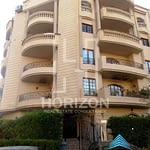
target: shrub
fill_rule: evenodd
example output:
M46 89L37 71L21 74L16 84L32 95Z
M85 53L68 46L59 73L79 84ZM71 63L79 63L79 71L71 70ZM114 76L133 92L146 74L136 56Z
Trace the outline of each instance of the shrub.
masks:
M16 136L15 129L16 121L14 120L0 120L0 138L5 139L3 138L8 139L15 137Z
M148 147L148 143L150 142L150 117L134 117L124 116L122 117L112 117L108 120L108 124L111 129L112 129L112 133L114 137L118 135L118 134L122 134L127 140L130 143L140 147Z
M0 120L0 139L45 139L60 140L62 136L62 114L58 112L52 111L32 111L34 112L29 112L27 113L22 117L15 120Z
M23 139L47 139L60 140L62 133L62 114L57 112L52 112L34 111L36 112L32 112L28 113L22 117L16 120L15 130L16 136L16 138Z

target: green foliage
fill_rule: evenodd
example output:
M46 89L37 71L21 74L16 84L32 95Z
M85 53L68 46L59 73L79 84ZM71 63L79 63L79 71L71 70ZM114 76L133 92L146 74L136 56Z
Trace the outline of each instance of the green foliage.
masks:
M22 140L9 139L11 140L2 139L4 140L0 140L0 146L35 146L39 147L40 150L59 150L59 143L60 145L59 141L49 140L42 140L44 139L33 140L29 139L25 140L26 139Z
M108 124L112 131L114 137L118 135L118 134L122 134L127 140L130 143L140 147L148 147L148 145L150 141L150 117L134 117L124 116L122 117L112 117L108 120Z
M32 112L28 113L24 116L16 120L15 132L17 133L16 138L23 139L28 139L26 138L33 139L47 139L60 140L62 132L62 115L61 113L53 112L44 112L40 111L38 112Z
M47 149L53 146L54 147L58 146L58 140L59 142L62 136L62 119L63 117L61 113L53 111L32 111L34 112L29 112L27 113L23 116L14 120L0 120L0 147L1 145L4 146L15 145L14 143L16 143L16 145L24 145L30 146L30 143L36 146L40 145L39 144L43 146L45 143L47 148ZM17 140L12 140L15 139Z
M15 129L16 121L14 120L0 120L0 138L2 139L6 138L4 139L9 139L15 137L16 136Z
M150 96L150 89L148 88L145 88L141 89L139 93L140 93L140 97L143 98L149 98Z

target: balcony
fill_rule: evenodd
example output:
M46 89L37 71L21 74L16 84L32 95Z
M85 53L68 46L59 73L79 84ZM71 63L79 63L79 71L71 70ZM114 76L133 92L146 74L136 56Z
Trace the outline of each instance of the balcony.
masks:
M118 8L122 10L129 10L129 8L132 8L133 10L134 6L134 0L124 0L120 2L120 0L102 0L100 1L101 5L102 6L109 7L113 7Z
M0 102L2 100L3 92L3 88L0 88Z
M111 7L103 7L101 10L102 24L104 27L108 26L106 27L110 29L111 27L112 29L112 25L114 22L116 27L117 25L116 29L124 28L121 30L128 30L132 27L134 23L133 24L132 18L130 13L117 8ZM117 20L117 24L116 22ZM125 28L127 29L124 29Z
M5 76L7 63L7 58L6 58L2 60L1 65L1 74L3 77L4 79Z
M8 49L4 49L3 56L3 57L7 57Z
M132 35L120 32L109 30L100 30L99 33L100 40L99 44L101 49L101 51L117 54L124 55L129 55L133 53L138 53L142 51L142 48L140 44L140 39Z
M133 106L137 108L142 107L149 107L149 97L141 94L141 91L134 91L126 89L125 88L122 94L123 95L119 95L115 92L110 92L109 88L108 87L104 87L100 89L98 93L99 98L103 98L101 99L106 100L107 98L107 103L108 101L110 107L113 106L124 107L128 107L126 106L130 107Z
M53 26L54 18L54 14L53 12L45 11L40 11L36 12L29 16L28 23L28 32L31 34L35 34L40 32L43 33L46 31L53 32Z
M6 33L10 33L11 33L13 26L13 20L9 20L6 26ZM8 34L6 34L6 35L7 35Z
M36 92L24 93L26 94L19 95L19 98L17 108L42 108L42 97L47 98L52 98L52 95L50 91L39 91L41 92Z
M49 2L51 1L47 0L37 1L29 0L25 0L23 1L24 7L23 8L25 11L30 9L31 10L36 7L38 6L42 6L43 4L47 4L48 6L49 7L50 7ZM52 0L52 2L53 2L53 1Z
M4 86L4 79L0 79L0 88L3 88Z
M0 79L0 101L2 99L3 91L4 83L4 79Z
M50 91L46 91L32 92L27 93L19 95L18 98L18 102L17 107L18 109L29 108L41 108L45 107L52 108L63 108L61 107L66 106L69 105L67 106L75 105L75 106L77 105L76 101L70 101L70 99L52 99L53 95L51 89ZM79 99L79 103L77 104L83 104L83 99ZM87 103L88 105L88 102Z
M58 37L59 39L58 35L51 33L44 33L42 34L38 34L28 37L24 40L22 44L23 44L23 48L22 55L25 56L36 57L41 58L45 58L49 59L53 57L53 49L57 44L58 46Z
M28 82L43 83L52 83L53 79L53 75L55 75L55 71L53 69L55 68L53 68L51 63L49 62L35 62L28 64L24 67L23 72L21 77L23 81Z
M104 56L102 56L99 64L99 70L103 73L101 74L105 77L103 78L124 78L122 79L127 80L129 78L134 78L141 79L146 77L147 75L146 69L145 71L144 68L143 64L142 64L128 60L118 59L119 58L114 59L116 58L111 58Z
M4 58L1 62L1 64L2 68L7 66L7 58Z
M7 50L10 45L10 40L6 40L6 41L4 45L4 50Z

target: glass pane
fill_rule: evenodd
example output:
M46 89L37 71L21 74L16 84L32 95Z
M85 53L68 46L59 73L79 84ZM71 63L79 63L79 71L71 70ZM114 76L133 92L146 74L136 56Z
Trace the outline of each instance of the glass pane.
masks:
M89 51L89 58L93 58L94 54L94 52L93 51Z

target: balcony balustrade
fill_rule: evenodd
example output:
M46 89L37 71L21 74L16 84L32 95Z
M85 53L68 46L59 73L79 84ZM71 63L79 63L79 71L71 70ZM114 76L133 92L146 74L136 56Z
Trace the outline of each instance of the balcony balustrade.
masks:
M35 99L36 100L37 99L41 99L43 97L47 98L51 98L52 96L51 92L49 91L42 91L38 92L32 92L23 94L19 96L19 102L28 101Z

